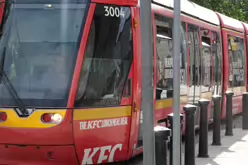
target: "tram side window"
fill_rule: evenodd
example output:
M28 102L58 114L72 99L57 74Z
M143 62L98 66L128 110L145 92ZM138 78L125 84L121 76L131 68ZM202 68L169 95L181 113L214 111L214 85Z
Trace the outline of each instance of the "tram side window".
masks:
M214 94L221 94L221 93L222 87L221 89L222 81L222 53L221 46L220 37L219 33L215 32L212 32L212 51L214 58L214 84L215 82L214 90Z
M241 38L229 35L228 38L228 45L229 63L229 86L232 87L237 87L244 86L245 84L245 78L244 80L245 74L245 67L244 48L244 40Z
M202 71L201 75L202 85L202 92L206 92L210 91L212 79L212 58L211 47L211 43L210 38L203 36L202 37L202 66L201 71Z
M130 7L124 7L111 5L97 4L89 34L86 51L85 54L79 84L76 101L76 106L81 107L92 107L115 106L120 104L124 89L125 89L128 84L128 77L132 62L133 56L132 25ZM114 8L115 13L106 13L109 8Z
M199 32L199 28L191 24L188 24L188 31L190 54L189 53L190 57L190 87L195 87L200 85L200 75L201 71L200 64L200 49ZM197 93L199 93L199 89L195 89L197 90Z
M187 95L188 93L188 44L186 34L186 24L183 22L181 25L181 58L180 63L181 67L180 70L180 95Z
M157 14L155 14L156 25L156 29L157 33L156 32L157 60L157 69L156 82L157 80L156 87L156 96L157 100L171 98L173 97L173 52L172 54L173 48L172 25L173 20L170 18L165 17ZM186 69L187 63L187 45L186 38L185 23L182 23L181 30L180 35L181 33L181 56L180 60L181 70L181 79L180 81L181 95L186 95L187 93L187 73Z

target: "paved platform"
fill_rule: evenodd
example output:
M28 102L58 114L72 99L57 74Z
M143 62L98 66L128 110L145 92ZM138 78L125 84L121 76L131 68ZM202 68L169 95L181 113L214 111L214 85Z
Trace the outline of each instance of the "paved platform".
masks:
M195 138L196 143L195 145L196 161L196 165L248 165L248 130L246 131L242 130L242 117L238 116L240 117L235 117L234 122L234 126L233 133L234 131L234 136L225 136L225 126L223 123L221 126L221 141L222 145L220 146L212 146L212 131L210 128L208 136L209 148L208 146L209 154L209 158L199 158L197 157L198 153L199 137L197 134ZM142 156L139 156L124 164L131 165L141 165L143 164L142 160ZM182 165L184 165L184 144L182 147Z
M234 121L235 127L233 131L234 132L234 136L225 136L225 134L224 125L222 125L221 137L221 141L222 145L220 146L213 146L211 145L212 141L212 132L210 129L208 139L209 137L209 158L198 158L196 157L196 165L236 165L234 164L241 165L248 165L248 131L246 130L242 130L242 119L241 117L237 117ZM198 154L198 142L196 145L196 155Z
M236 165L234 164L241 165L247 165L248 163L248 131L244 131L240 128L236 128L235 130L234 128L234 136L232 137L228 137L224 135L224 131L222 131L222 145L220 146L212 146L210 142L209 144L209 158L198 158L196 157L196 165ZM198 154L198 145L197 143L196 150L196 155ZM209 141L212 142L211 138L213 137L209 135Z

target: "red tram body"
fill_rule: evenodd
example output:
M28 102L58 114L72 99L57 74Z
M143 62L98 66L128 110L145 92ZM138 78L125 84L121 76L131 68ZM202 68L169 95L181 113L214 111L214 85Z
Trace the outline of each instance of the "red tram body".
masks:
M65 1L49 0L16 0L12 1L4 0L0 8L1 35L0 42L0 140L0 164L19 165L54 165L99 164L127 160L142 152L142 133L145 129L142 125L141 95L142 91L142 69L140 15L139 0L69 0ZM181 48L181 108L186 104L197 104L200 98L211 99L213 95L220 95L224 98L226 91L230 90L234 92L233 114L238 114L242 111L241 96L247 87L247 57L248 25L239 21L207 9L188 1L182 1ZM160 123L172 112L173 98L173 56L172 52L173 0L154 0L152 7L152 16L154 52L154 87L155 125ZM222 119L225 117L225 98L222 102ZM212 119L212 102L209 107L209 123ZM195 119L199 121L199 111Z

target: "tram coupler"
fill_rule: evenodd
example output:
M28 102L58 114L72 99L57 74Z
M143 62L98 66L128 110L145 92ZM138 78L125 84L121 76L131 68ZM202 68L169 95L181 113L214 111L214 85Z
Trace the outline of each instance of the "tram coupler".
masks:
M169 128L162 126L156 126L155 128L154 126L155 136L155 151L156 165L167 165L167 157L168 149L167 145L169 138L171 135L171 130Z
M170 157L169 159L170 165L172 165L173 151L173 133L171 137L170 135L170 140L169 144L170 154L169 153ZM182 164L181 159L182 158L181 153L182 153L181 151L181 147L182 135L183 121L184 115L182 114L180 114L180 123L181 127L180 127L181 129L180 134L181 132L180 137L180 164ZM167 122L166 125L167 125L169 129L173 130L173 118L174 114L172 113L170 113L167 118Z
M217 146L221 145L221 131L220 127L221 123L221 98L223 98L219 95L214 95L212 98L214 106L213 109L214 107L213 112L214 110L213 119L213 134L212 145L217 145Z
M185 131L185 151L188 151L186 152L185 152L184 161L184 165L195 165L195 114L197 107L193 105L187 105L183 107L183 109L185 113L185 124L186 122Z
M234 93L232 91L228 91L225 93L226 97L226 121L225 119L226 123L226 130L225 135L228 136L233 136L233 123L232 108L232 100Z
M198 102L198 103L200 107L200 122L199 139L199 144L198 157L205 158L209 157L208 152L208 106L210 102L209 100L205 99L200 99Z
M242 129L244 130L248 130L248 92L244 92L242 98Z

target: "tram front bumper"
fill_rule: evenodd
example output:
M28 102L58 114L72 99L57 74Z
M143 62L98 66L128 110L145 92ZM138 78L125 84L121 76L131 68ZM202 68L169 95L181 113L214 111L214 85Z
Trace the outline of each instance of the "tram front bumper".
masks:
M14 145L5 145L1 144L0 147L0 164L13 165L78 165L78 163L74 147L73 145L67 146L36 146Z

